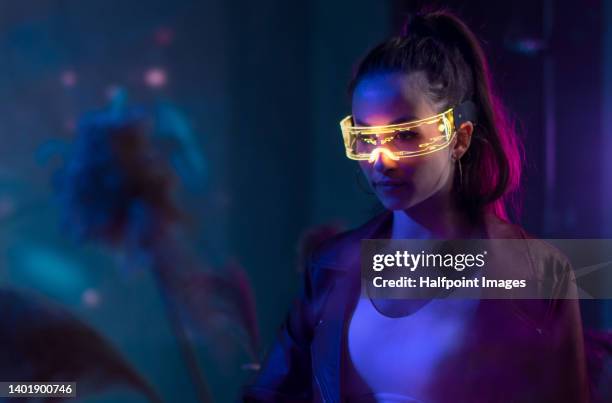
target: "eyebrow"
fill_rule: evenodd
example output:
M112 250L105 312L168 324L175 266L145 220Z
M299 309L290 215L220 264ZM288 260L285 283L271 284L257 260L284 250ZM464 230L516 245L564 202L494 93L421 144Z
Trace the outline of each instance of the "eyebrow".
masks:
M412 121L417 119L416 117L409 115L411 116L401 117L397 119L396 119L385 125L392 125L404 123ZM356 119L353 119L356 126L369 126Z

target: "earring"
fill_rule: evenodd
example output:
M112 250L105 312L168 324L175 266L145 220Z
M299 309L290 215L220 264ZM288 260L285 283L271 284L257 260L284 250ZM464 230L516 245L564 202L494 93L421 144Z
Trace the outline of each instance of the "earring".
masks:
M460 178L460 186L463 186L463 182L462 177L463 177L462 172L462 166L461 161L460 159L456 159L456 161L458 165L459 172Z

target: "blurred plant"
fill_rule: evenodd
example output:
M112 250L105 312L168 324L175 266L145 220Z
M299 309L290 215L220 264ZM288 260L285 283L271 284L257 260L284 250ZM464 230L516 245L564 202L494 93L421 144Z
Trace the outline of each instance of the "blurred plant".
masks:
M63 210L63 226L70 234L81 240L98 240L114 246L124 241L129 250L134 250L133 241L151 242L159 231L167 231L168 227L178 219L179 213L171 198L171 192L175 182L172 172L161 155L151 145L147 132L150 122L144 109L133 108L122 111L105 111L87 114L79 123L78 130L71 154L55 179L59 197Z
M180 349L201 402L210 401L209 389L201 370L189 332L185 325L187 319L198 331L205 332L218 325L218 318L224 318L223 323L236 323L248 340L244 345L254 359L259 341L253 294L245 273L238 265L232 265L226 271L211 270L188 253L181 238L181 225L186 221L173 200L173 194L179 182L167 156L152 137L155 132L155 114L140 108L113 108L85 115L80 121L72 152L67 158L63 167L54 178L62 208L62 222L66 232L80 240L99 243L109 247L125 256L127 264L149 267L155 279Z
M259 369L258 354L260 343L260 338L255 309L255 296L249 280L244 269L237 262L232 261L219 273L202 272L193 270L180 278L183 283L179 286L183 291L179 296L185 306L197 306L201 309L188 311L188 320L192 323L194 330L202 332L210 329L201 329L202 324L208 327L216 323L219 329L225 332L225 336L234 336L238 343L241 344L250 357L251 362L242 366L246 369ZM211 300L208 295L215 295L219 298Z
M156 104L155 111L155 131L153 135L155 140L163 147L174 170L181 180L181 185L188 188L193 193L197 193L201 192L205 189L208 182L208 175L206 161L197 142L197 138L187 117L180 109L168 102Z
M0 361L0 378L4 381L44 380L48 382L73 381L79 384L78 396L84 398L112 384L123 384L138 391L154 402L162 401L150 385L126 362L115 348L92 328L75 317L66 310L51 301L35 295L6 289L0 289L0 312L5 324L0 329L0 344L3 349L3 355ZM57 397L55 401L63 400Z

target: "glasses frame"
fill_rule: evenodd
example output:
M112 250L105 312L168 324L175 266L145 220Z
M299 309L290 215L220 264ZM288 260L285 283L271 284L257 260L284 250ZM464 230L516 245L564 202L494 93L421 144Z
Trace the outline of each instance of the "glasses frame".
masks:
M352 121L352 115L347 116L341 120L340 125L342 133L347 157L353 160L368 160L372 163L372 156L376 157L382 152L387 155L391 154L396 157L392 159L416 157L432 153L443 149L447 147L455 137L456 131L454 123L454 107L443 112L426 118L398 124L374 126L353 126ZM426 124L431 124L439 121L442 121L444 134L433 138L419 145L420 150L412 151L396 151L390 150L386 147L380 146L367 153L354 153L352 150L351 139L356 137L359 134L374 134L378 137L383 135L400 131L407 131Z

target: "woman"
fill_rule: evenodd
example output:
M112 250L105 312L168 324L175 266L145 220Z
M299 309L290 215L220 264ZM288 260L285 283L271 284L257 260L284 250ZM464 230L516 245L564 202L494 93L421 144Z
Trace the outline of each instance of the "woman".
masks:
M409 402L582 402L588 399L580 316L576 299L522 300L434 300L418 305L405 302L359 298L360 283L359 248L361 239L468 238L528 238L522 228L508 223L507 210L520 179L520 146L497 101L491 93L487 64L476 38L459 19L443 11L413 16L400 36L389 39L372 50L360 63L350 86L353 114L341 123L348 158L356 159L375 193L387 211L356 230L343 233L324 243L311 257L305 275L303 292L290 312L255 383L245 389L244 401ZM543 243L530 257L534 272L541 273L545 264L565 265L560 254ZM569 271L558 282L556 297L575 297Z

